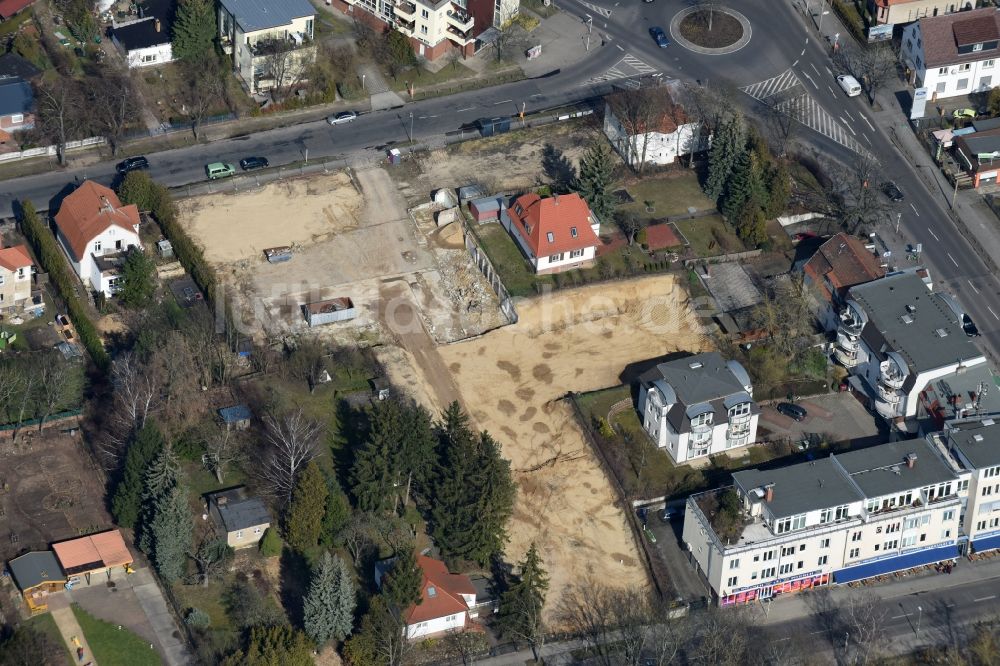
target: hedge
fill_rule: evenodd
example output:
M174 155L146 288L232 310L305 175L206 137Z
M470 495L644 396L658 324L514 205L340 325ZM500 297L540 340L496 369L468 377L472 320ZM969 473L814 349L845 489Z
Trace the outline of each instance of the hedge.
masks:
M74 325L81 342L88 352L96 366L103 371L107 368L110 360L99 334L76 293L78 282L75 276L70 273L66 260L56 243L55 237L40 219L31 201L21 201L20 206L20 224L22 232L32 247L42 267L48 274L50 282L54 284L66 306L68 314Z
M847 0L833 0L833 6L835 11L852 34L863 46L867 44L867 37L865 24L863 19L855 4Z

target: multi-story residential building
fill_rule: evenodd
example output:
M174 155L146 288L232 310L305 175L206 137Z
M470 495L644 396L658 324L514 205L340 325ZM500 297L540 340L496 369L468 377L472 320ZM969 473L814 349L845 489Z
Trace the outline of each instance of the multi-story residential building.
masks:
M26 247L21 245L6 247L0 247L0 312L10 313L23 309L31 297L32 272L33 262Z
M845 305L841 312L834 355L836 360L847 368L851 375L849 382L856 393L873 405L878 414L888 421L899 423L917 416L920 394L930 384L955 378L972 367L985 363L985 357L966 334L951 307L928 287L918 275L908 272L892 274L880 280L853 287L849 290Z
M314 25L315 9L309 0L219 0L218 11L220 42L224 52L232 57L234 69L251 94L289 86L302 81L305 69L315 61Z
M881 258L866 248L865 243L856 237L843 233L839 233L826 240L802 266L804 281L812 298L817 318L824 330L835 331L839 324L838 313L844 306L847 293L851 287L884 277L885 273Z
M701 123L695 119L689 119L676 97L680 97L680 84L675 80L670 82L665 82L656 88L658 114L647 127L645 119L629 118L624 93L616 93L608 97L605 107L604 132L615 149L629 165L635 167L643 164L670 165L679 157L700 151L705 147L701 132Z
M933 436L954 458L956 466L971 471L969 482L967 505L964 512L962 538L968 540L970 552L979 552L1000 548L1000 425L994 419L968 419L954 421L947 424L944 431Z
M734 486L688 497L682 538L700 572L724 607L832 583L842 584L958 557L962 510L969 488L969 472L954 470L928 440L918 439L891 443L767 471L747 470L733 474Z
M416 53L420 56L432 61L450 52L457 52L464 56L472 55L476 51L477 44L482 45L489 41L488 31L491 27L505 24L518 14L518 0L334 0L334 5L348 14L360 15L359 20L369 16L378 23L397 30L409 38Z
M904 28L901 42L900 57L911 73L911 82L918 88L926 88L929 100L986 92L1000 84L998 65L1000 58L1000 13L993 7L928 18L924 18Z
M978 4L978 0L868 0L867 4L870 14L873 18L875 23L880 25L891 24L906 24L924 18L948 14L973 8Z
M753 389L748 373L737 360L726 361L718 352L709 352L659 364L639 377L638 411L644 428L658 447L665 450L676 464L750 444L755 441L759 409L752 397Z

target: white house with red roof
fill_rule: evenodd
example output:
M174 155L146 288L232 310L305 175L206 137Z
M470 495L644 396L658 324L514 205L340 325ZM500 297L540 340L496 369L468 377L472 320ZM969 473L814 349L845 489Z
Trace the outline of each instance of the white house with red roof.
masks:
M139 233L140 216L136 204L123 205L112 189L88 180L63 200L55 219L58 232L57 236L75 271L82 281L96 291L111 295L118 291L119 273L118 269L125 252L132 247L141 248Z
M14 312L22 309L31 297L31 279L33 262L26 247L22 245L0 248L0 312Z
M421 602L405 610L403 617L406 623L406 634L409 641L468 629L471 619L478 617L477 592L470 578L463 574L450 573L444 562L424 555L418 555L415 560L423 575L421 586ZM376 584L381 585L382 578L387 572L382 566L392 567L392 560L376 564Z
M508 210L509 220L505 219L502 223L532 264L537 274L554 273L577 268L589 267L594 263L599 240L600 223L584 200L576 193L543 198L533 192L517 198Z

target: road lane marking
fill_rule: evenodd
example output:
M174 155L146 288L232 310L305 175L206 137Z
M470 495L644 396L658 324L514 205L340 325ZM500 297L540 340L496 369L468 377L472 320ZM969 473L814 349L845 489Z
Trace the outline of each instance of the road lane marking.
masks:
M892 620L899 619L907 617L907 615L903 614L904 615L899 615L891 617Z
M988 311L994 316L994 318L1000 321L1000 316L999 316L994 312L990 306L987 306Z
M959 265L955 259L949 254L951 253L946 253L948 257L956 267L959 267Z
M857 134L850 125L847 120L840 116L840 120L844 123L844 126L855 136L857 136Z
M984 597L972 599L975 602L980 602L995 599L997 595L992 595Z
M935 241L940 242L940 240L933 231L929 228L927 230L935 240Z
M808 81L819 91L819 87L817 83L805 72L803 72L803 77L804 75Z
M825 66L825 69L830 76L832 76L834 75L831 69L830 68Z
M863 134L863 135L865 139L869 144L870 145L872 145L872 143L870 139L867 135L868 134Z
M876 130L864 114L860 114L862 118L868 125L873 132Z
M800 57L804 56L804 54L806 50L804 47L800 54Z
M505 100L499 101L494 103L494 105L498 105L512 102L514 100L510 99Z
M828 89L833 97L836 97L836 94L834 90L828 84ZM843 118L840 119L843 120Z
M967 280L968 283L977 295L978 294L980 293L979 291L971 281L972 280Z
M813 68L817 75L818 76L822 75L821 74L817 67L814 65L816 64L810 63L811 67Z
M793 68L798 64L799 60L797 59L792 63L791 67L793 67Z
M845 109L844 110L845 113L853 122L854 118L852 114L851 114L849 110Z
M620 45L616 44L616 45L619 50L624 52L626 50Z
M472 106L474 107L469 107L462 109L457 110L458 113L466 111L472 110L476 107Z
M914 204L911 201L910 205L916 215L919 217L920 215Z

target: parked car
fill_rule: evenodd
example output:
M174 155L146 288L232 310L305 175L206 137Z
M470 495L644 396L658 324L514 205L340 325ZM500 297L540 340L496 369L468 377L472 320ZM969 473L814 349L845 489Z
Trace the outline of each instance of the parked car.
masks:
M777 411L782 414L797 421L801 421L805 419L808 414L806 410L801 406L786 402L781 402L776 407Z
M849 97L859 96L862 91L861 85L855 77L850 75L844 74L836 77L838 83L847 95Z
M344 111L328 117L327 121L330 125L334 125L346 123L354 121L359 116L355 111Z
M977 117L977 113L975 109L969 108L959 108L954 111L952 115L954 119L965 118L969 118L974 119Z
M240 160L240 167L245 171L269 167L269 163L267 159L263 157L248 157Z
M656 26L649 28L649 33L660 48L664 48L668 46L670 42L667 38L662 28Z
M902 202L904 199L904 195L897 185L892 181L886 181L882 187L883 192L892 202Z
M972 337L979 337L980 335L978 328L974 322L967 314L963 314L962 319L962 327L967 336Z
M221 162L207 164L205 168L207 176L211 181L220 178L235 176L236 170L232 164Z
M116 169L119 174L126 174L132 171L139 170L145 170L149 168L149 164L148 159L144 156L128 157L116 165Z

